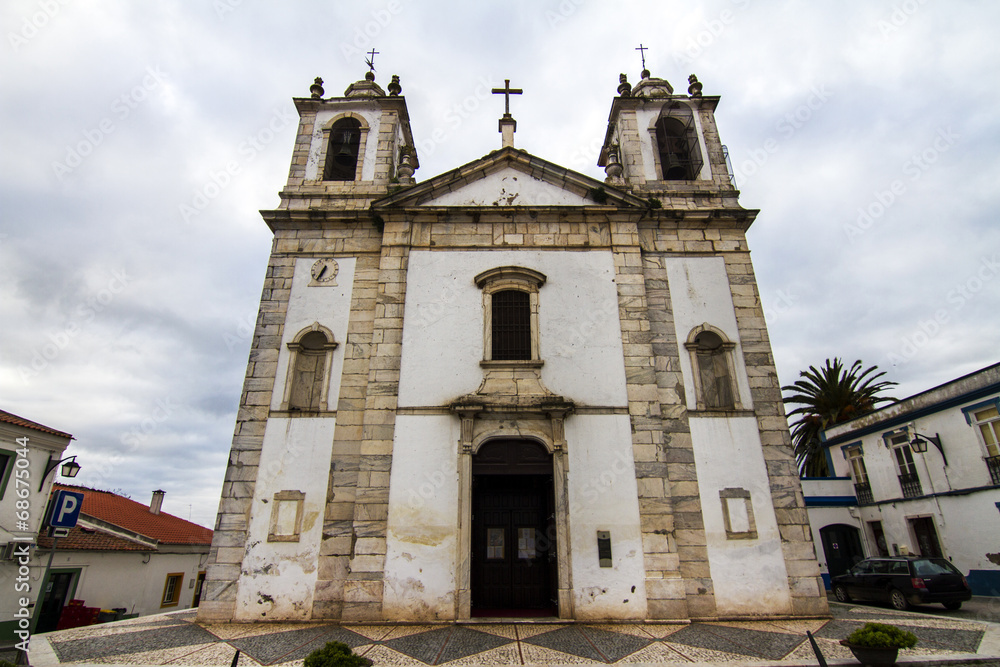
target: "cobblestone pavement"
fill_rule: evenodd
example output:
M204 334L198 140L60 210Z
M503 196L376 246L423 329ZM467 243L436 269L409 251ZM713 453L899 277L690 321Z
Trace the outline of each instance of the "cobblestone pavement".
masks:
M44 634L32 639L30 662L36 667L75 665L229 665L238 650L240 667L263 665L299 666L307 654L331 641L343 642L378 665L508 665L635 664L690 665L694 663L726 663L730 665L817 665L805 631L811 631L829 664L858 664L838 640L868 620L890 622L914 632L920 640L915 649L900 652L901 664L922 665L957 664L1000 665L1000 625L887 610L883 608L831 604L833 618L813 620L717 622L682 624L569 624L554 622L472 623L437 625L234 624L196 625L193 610Z

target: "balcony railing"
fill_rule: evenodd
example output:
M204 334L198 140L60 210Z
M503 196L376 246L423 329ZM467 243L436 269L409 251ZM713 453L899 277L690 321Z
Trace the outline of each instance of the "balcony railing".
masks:
M988 457L985 459L990 473L992 483L995 485L1000 485L1000 455L996 456Z
M859 503L862 504L873 503L873 498L871 488L869 483L856 483L855 486L856 496Z
M916 473L911 474L903 474L899 475L899 479L902 490L903 497L908 498L918 497L923 495L923 493L919 477Z

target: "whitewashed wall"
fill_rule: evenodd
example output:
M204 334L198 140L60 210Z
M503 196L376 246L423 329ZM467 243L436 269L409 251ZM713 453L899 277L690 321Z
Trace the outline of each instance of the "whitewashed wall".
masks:
M273 619L306 620L310 618L317 573L335 424L334 419L272 418L267 422L251 511L247 542L237 596L235 619L241 621ZM267 542L275 493L287 490L305 493L300 538L298 542Z
M458 455L459 425L456 417L449 415L412 416L397 416L391 469L383 605L385 617L428 620L456 618L456 570L460 561L458 553Z
M540 375L548 390L583 405L627 407L626 385L612 253L608 252L513 251L451 252L413 251L409 257L399 395L399 407L441 406L477 390L483 378L483 298L473 279L477 274L494 267L514 265L541 271L548 279L539 292L539 348L544 364Z
M332 331L339 346L333 351L329 379L328 408L335 411L339 394L350 309L351 298L356 258L336 258L339 268L335 285L324 285L310 286L311 269L317 258L298 258L295 265L294 275L278 359L278 364L270 408L276 410L280 408L284 395L291 353L286 344L293 341L299 332L316 322Z
M709 563L714 586L718 613L723 614L783 614L791 612L791 599L780 535L771 499L770 488L755 417L740 418L691 418L690 422L705 530ZM725 529L720 491L727 488L739 488L749 490L757 534L757 539L728 539Z
M490 174L461 188L437 198L427 204L437 206L482 206L486 207L499 206L583 206L595 204L592 200L552 185L525 172L510 167Z
M728 339L736 345L732 357L735 366L733 370L743 409L753 409L752 401L734 309L730 285L723 257L693 257L689 258L669 258L665 260L676 334L680 350L680 363L683 375L687 409L694 410L697 406L690 355L684 347L690 333L695 327L707 323L724 332Z
M566 421L566 434L569 465L568 485L570 546L574 595L574 616L578 619L619 619L644 618L647 613L644 564L637 489L632 449L630 423L628 415L576 415ZM597 531L611 532L613 568L601 568L598 560Z

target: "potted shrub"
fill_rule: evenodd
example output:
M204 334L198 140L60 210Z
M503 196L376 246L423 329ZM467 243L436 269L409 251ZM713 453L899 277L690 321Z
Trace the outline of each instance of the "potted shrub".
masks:
M348 646L341 642L329 642L325 646L310 653L304 660L304 667L369 667L373 664L370 659L354 654Z
M913 633L901 629L893 625L869 622L862 627L857 629L839 643L848 647L854 655L863 665L882 666L890 666L895 664L899 648L911 648L917 644L917 638Z

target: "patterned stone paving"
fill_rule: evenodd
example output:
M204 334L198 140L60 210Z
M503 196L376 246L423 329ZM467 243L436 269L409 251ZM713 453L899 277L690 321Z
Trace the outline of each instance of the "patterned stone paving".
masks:
M892 621L918 635L918 648L903 653L909 660L922 656L939 660L978 651L988 624L874 610L836 609L831 620L693 623L689 625L518 623L443 625L394 625L342 626L331 624L270 624L196 625L192 614L176 614L57 632L41 636L52 649L47 653L31 652L33 666L54 667L64 663L228 666L238 649L241 653L239 667L271 666L298 667L307 654L331 641L343 642L378 665L443 665L469 667L474 665L571 664L688 664L695 661L737 665L769 660L790 665L817 664L804 632L811 629L827 660L851 660L851 656L837 641L867 620Z

